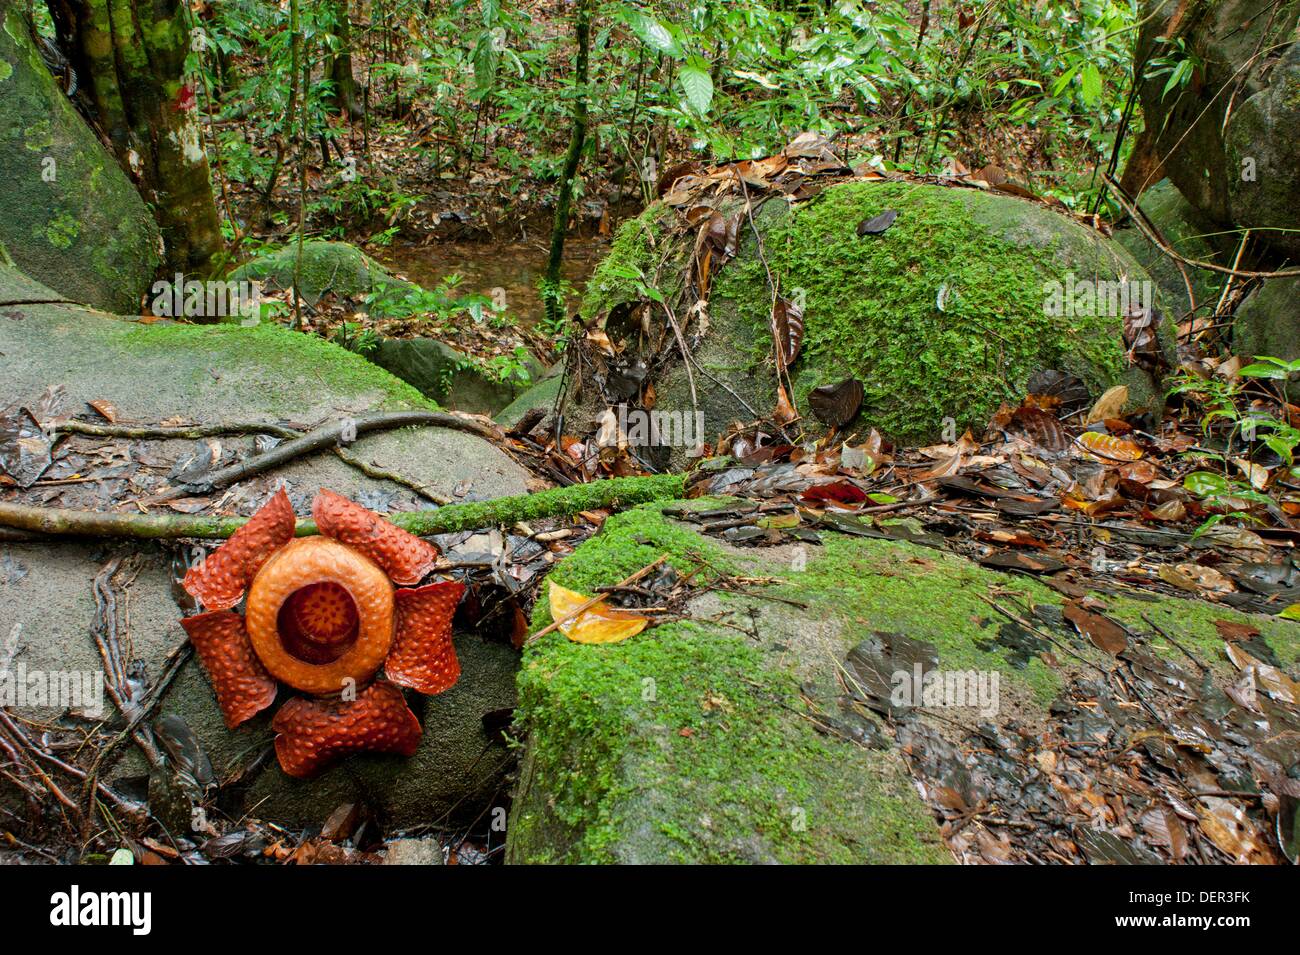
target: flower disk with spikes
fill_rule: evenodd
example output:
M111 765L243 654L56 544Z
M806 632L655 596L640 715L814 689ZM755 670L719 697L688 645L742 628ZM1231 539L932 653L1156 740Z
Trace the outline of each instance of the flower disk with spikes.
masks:
M277 756L286 774L301 778L313 776L338 759L361 750L413 755L422 729L404 699L401 686L431 696L456 684L460 670L452 638L452 619L465 587L457 581L440 581L410 590L395 587L420 584L439 559L436 547L331 491L321 490L312 508L322 535L294 539L296 517L282 487L240 530L184 577L184 588L202 604L205 612L181 620L213 687L227 726L232 729L273 704L279 682L311 696L290 699L273 720ZM244 615L232 610L247 595Z

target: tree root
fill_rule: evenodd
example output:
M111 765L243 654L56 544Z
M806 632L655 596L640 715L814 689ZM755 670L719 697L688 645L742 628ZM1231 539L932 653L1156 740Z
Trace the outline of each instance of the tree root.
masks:
M419 536L423 536L517 523L550 517L571 516L585 510L626 507L648 502L680 498L684 492L684 479L674 474L645 477L616 478L486 501L454 504L428 511L398 512L385 515L391 522ZM102 537L153 540L190 538L203 539L226 539L247 522L249 518L178 514L145 514L113 513L40 507L0 502L0 526L46 535L78 537ZM306 536L318 533L314 520L299 520L295 536Z

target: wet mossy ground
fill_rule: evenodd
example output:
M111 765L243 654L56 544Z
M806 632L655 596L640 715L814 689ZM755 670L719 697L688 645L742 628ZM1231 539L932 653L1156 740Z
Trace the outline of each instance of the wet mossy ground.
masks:
M956 555L907 543L828 534L797 563L790 548L737 550L699 536L652 504L610 518L601 532L553 570L556 582L584 593L617 582L667 552L680 571L694 570L693 551L726 573L777 578L754 597L714 596L691 603L696 619L661 625L617 645L584 647L552 632L526 651L519 681L524 758L509 834L508 858L514 862L749 862L772 861L946 862L950 858L896 751L869 749L815 732L807 718L809 701L821 712L835 714L838 667L850 648L879 630L934 644L942 670L993 670L1001 675L999 719L1030 725L1046 718L1048 706L1079 669L1110 659L1066 630L1053 630L1052 664L999 638L1006 621L983 597L1019 613L1039 606L1049 618L1065 598L1035 579L982 568ZM1185 655L1142 620L1147 616L1205 664L1226 675L1230 670L1214 620L1252 623L1285 667L1300 660L1300 626L1283 620L1243 614L1218 605L1177 598L1097 594L1143 649L1186 666ZM533 621L534 632L550 622L544 587ZM761 595L803 602L803 611Z

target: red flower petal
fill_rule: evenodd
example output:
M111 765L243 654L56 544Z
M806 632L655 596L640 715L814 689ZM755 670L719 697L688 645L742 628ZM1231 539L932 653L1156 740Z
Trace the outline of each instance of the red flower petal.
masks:
M260 568L273 553L293 538L296 522L292 507L282 486L251 519L215 551L186 573L183 587L210 611L229 609L237 603Z
M232 729L272 704L276 695L277 685L264 668L254 653L241 616L233 611L214 611L182 619L181 623L197 653L216 694L227 728Z
M277 734L275 746L280 765L287 774L296 778L311 778L334 761L354 753L368 751L394 753L409 757L415 753L421 737L421 728L417 719L407 706L400 690L390 682L375 682L352 702L319 700L297 697L288 701L275 715L272 725Z
M465 589L464 585L455 581L444 581L413 589L398 590L395 595L398 623L393 647L385 664L385 672L391 681L429 695L444 692L456 683L461 671L452 640L452 620L458 603Z
M438 558L437 548L362 507L331 491L322 488L313 504L313 514L320 532L360 551L380 566L395 583L405 585L416 584L432 569Z

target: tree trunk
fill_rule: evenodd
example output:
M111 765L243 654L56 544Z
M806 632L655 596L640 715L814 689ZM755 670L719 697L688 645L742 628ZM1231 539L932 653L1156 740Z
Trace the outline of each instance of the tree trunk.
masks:
M575 96L573 108L571 137L561 179L552 232L550 251L544 283L544 301L548 326L553 329L560 326L564 302L561 287L561 269L569 212L572 200L574 182L585 142L588 121L587 80L592 0L579 0L576 16L575 33L578 48L575 66Z
M136 182L158 221L165 242L167 270L206 275L222 263L224 245L197 113L197 93L182 76L190 36L181 0L47 0L62 49L70 58L87 91L100 124L106 132L119 163Z
M336 21L333 32L339 43L339 51L329 58L326 67L327 78L334 84L330 100L333 110L353 119L361 118L363 112L358 101L357 84L353 74L351 28L347 0L338 0L336 11Z

